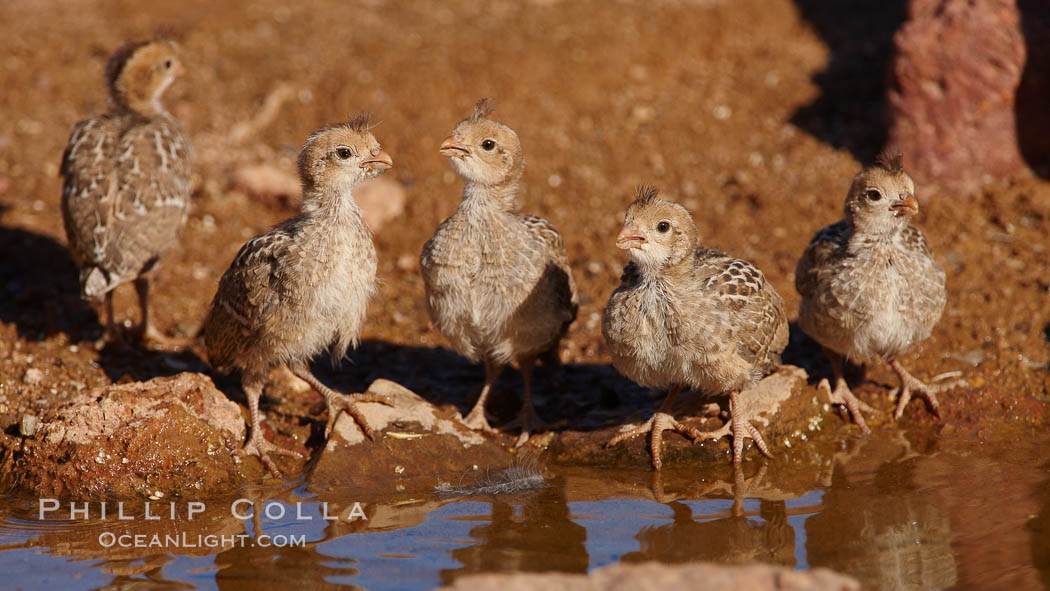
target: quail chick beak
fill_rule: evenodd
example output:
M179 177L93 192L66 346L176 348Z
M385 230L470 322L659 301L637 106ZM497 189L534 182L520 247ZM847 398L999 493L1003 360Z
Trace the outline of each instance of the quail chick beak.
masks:
M385 151L381 150L378 154L360 163L360 167L368 169L375 172L381 172L391 168L393 164L392 159Z
M174 76L177 77L184 75L186 73L186 69L180 61L176 61L172 71Z
M907 215L913 215L917 214L919 210L919 206L918 202L912 193L908 193L891 204L891 209L893 209L896 216Z
M439 149L439 152L446 157L455 157L462 158L467 156L470 154L470 150L465 146L457 142L454 136L448 136L442 143Z
M624 226L617 237L616 242L617 247L624 250L628 250L634 248L639 250L646 241L646 237L630 226Z

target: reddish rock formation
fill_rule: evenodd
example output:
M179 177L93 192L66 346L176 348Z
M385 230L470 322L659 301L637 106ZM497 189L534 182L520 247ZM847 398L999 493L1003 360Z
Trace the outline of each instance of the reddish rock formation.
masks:
M7 479L16 487L48 498L125 498L172 497L192 495L196 498L227 492L246 478L232 454L245 438L245 425L238 406L223 395L207 376L187 372L176 376L97 388L81 395L41 416L31 438L5 437L0 452L0 464Z
M1019 10L1014 0L912 0L909 11L910 18L894 36L895 53L889 76L889 122L888 145L904 153L906 169L916 178L921 196L933 192L964 194L979 188L985 182L1017 173L1026 168L1019 146L1016 120L1015 99L1026 57Z

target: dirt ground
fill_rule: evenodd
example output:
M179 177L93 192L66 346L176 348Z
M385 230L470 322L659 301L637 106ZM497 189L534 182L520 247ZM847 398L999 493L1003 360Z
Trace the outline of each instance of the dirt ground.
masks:
M0 425L10 432L22 414L49 406L86 387L207 368L201 345L179 352L94 350L90 343L102 333L96 310L79 299L75 269L66 252L60 212L59 160L72 123L105 108L101 76L106 55L122 41L165 30L181 42L188 73L167 92L165 105L182 121L197 150L194 206L180 246L164 258L153 285L158 328L176 335L195 335L222 273L245 240L296 212L290 199L253 197L233 189L232 173L241 166L264 163L292 173L301 141L316 127L368 109L380 123L373 131L396 163L388 175L408 190L406 209L376 235L381 292L370 309L362 347L340 371L325 371L326 379L346 390L361 390L377 376L394 379L433 399L465 405L480 387L482 371L448 352L441 336L428 325L417 261L424 242L458 204L462 185L438 151L440 142L481 96L499 100L495 117L520 133L527 158L523 210L547 217L562 231L583 300L562 352L580 387L572 395L615 403L617 389L628 384L612 375L600 332L600 313L624 262L613 241L635 186L650 182L693 212L704 242L755 262L781 292L793 319L799 300L793 286L795 263L814 231L839 219L846 187L862 162L881 148L883 73L896 13L866 0L847 14L833 2L777 0L615 2L601 0L509 2L388 2L383 0L138 3L137 1L0 3L0 113ZM997 181L973 196L928 194L918 187L923 211L918 221L949 276L948 308L932 337L903 360L919 377L961 371L971 385L941 399L949 419L974 424L991 407L1007 418L1021 399L1048 400L1050 347L1050 183L1035 177ZM320 398L277 375L269 385L264 406L275 429L291 438L319 442ZM819 374L828 370L814 344L795 330L786 359ZM877 365L857 392L883 409L892 373ZM867 37L828 33L836 21L871 23ZM118 317L138 320L129 286L117 292ZM520 379L514 373L501 383L509 419ZM551 419L565 405L540 393L540 412ZM903 421L931 421L916 403ZM219 384L238 401L234 380ZM41 380L26 377L30 367L44 371Z

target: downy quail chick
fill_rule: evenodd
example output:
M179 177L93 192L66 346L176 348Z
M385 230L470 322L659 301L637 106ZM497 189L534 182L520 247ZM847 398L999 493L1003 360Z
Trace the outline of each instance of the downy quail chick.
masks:
M462 201L454 215L444 221L423 248L420 261L426 294L426 307L435 326L450 341L454 349L471 360L485 364L486 378L481 394L465 421L469 427L493 433L485 413L486 401L504 366L516 359L523 375L523 404L517 418L505 427L521 427L517 445L526 443L530 432L544 427L532 404L532 369L537 356L557 359L558 344L577 314L577 293L561 236L549 221L533 215L517 213L519 183L525 163L519 138L511 128L488 118L494 105L487 98L478 102L472 115L458 124L439 149L465 182Z
M802 297L799 314L799 326L823 347L832 366L835 382L831 400L845 406L853 419L865 432L869 432L862 413L873 410L853 395L845 381L842 369L843 357L861 362L880 358L887 360L899 377L901 385L895 416L900 417L912 394L925 398L934 414L940 415L936 393L958 384L927 385L910 375L898 361L898 356L927 338L940 317L946 302L945 272L935 260L923 234L909 222L918 211L913 181L903 169L901 155L884 156L876 164L862 171L853 179L845 201L845 219L820 230L811 241L798 263L796 271L796 288Z
M177 241L179 231L184 223L190 206L190 145L176 119L164 110L159 100L168 86L184 71L172 42L160 40L123 43L109 58L104 72L110 107L106 113L76 123L62 159L61 173L64 178L62 198L63 218L72 258L80 269L81 295L92 300L104 296L107 319L104 343L117 337L113 306L113 290L121 284L134 281L141 310L140 336L162 342L171 342L152 326L148 309L149 275L162 255Z
M739 404L740 397L748 397L748 390L776 368L788 340L788 327L781 297L756 267L717 250L699 246L698 231L688 210L677 204L657 198L657 189L644 185L627 211L624 227L617 238L617 246L626 251L630 260L623 273L620 286L612 293L604 311L601 328L617 370L642 386L669 390L665 401L649 421L614 437L606 446L612 446L628 438L651 431L650 449L654 468L661 468L660 448L663 431L671 429L696 439L733 435L733 463L741 462L745 437L751 437L762 452L769 455L766 444L745 407ZM706 434L677 422L670 412L678 391L689 387L710 395L729 395L731 421L721 429Z
M353 416L369 438L373 433L355 404L359 402L386 402L382 397L363 394L349 396L340 394L323 384L310 370L309 360L327 348L334 362L342 359L349 347L356 345L366 314L367 303L375 292L377 258L371 234L352 195L352 188L362 181L376 176L392 166L392 161L369 130L367 115L359 115L346 123L320 128L309 137L297 160L304 194L299 215L246 242L222 277L203 327L210 364L220 371L239 368L251 415L251 433L242 453L258 456L275 475L280 473L268 452L291 454L264 439L260 427L259 401L268 371L283 364L325 397L328 406L327 437L342 410Z

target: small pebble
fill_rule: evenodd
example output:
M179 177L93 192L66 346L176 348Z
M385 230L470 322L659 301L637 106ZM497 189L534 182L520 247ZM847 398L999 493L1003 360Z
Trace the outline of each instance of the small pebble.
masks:
M30 414L26 414L21 417L20 430L23 437L33 437L37 430L39 422L37 416Z
M25 371L22 379L25 384L30 385L37 385L44 379L44 372L38 368L30 368Z

